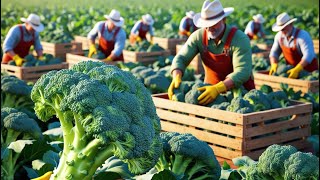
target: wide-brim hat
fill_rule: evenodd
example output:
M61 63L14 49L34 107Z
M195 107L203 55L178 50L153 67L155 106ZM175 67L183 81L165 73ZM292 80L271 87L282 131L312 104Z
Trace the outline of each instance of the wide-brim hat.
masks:
M264 23L265 21L265 20L261 14L256 14L258 15L255 15L254 14L253 19L259 23Z
M124 23L124 19L120 16L120 12L114 9L109 13L111 14L107 15L104 15L105 18L112 21L114 24L114 25L119 27L123 25Z
M297 20L297 18L292 18L285 12L277 16L277 18L276 23L272 25L272 31L277 32L282 30L283 28Z
M195 14L195 12L193 11L188 11L187 13L186 11L186 16L190 18L193 18Z
M146 14L142 16L142 20L149 25L153 25L154 23L154 21L151 15L150 14Z
M210 27L214 25L220 21L225 17L231 14L234 10L235 9L231 7L225 8L223 8L222 5L219 0L215 0L212 2L211 2L208 0L206 0L203 4L201 12L194 15L193 20L195 26L200 27Z
M37 15L32 13L32 14L29 15L28 18L21 17L23 18L19 19L23 22L28 23L36 32L40 32L44 30L44 26L41 22L40 17Z

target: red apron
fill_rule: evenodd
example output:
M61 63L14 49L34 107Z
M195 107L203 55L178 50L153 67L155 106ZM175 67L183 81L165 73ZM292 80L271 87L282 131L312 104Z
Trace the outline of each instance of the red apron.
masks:
M32 34L33 38L29 41L24 41L23 25L19 25L19 28L21 33L21 37L19 42L14 49L13 48L14 53L18 54L21 58L23 58L29 54L30 48L34 43L34 38L35 40L34 33ZM4 53L2 60L2 63L7 64L12 58L8 53Z
M116 29L114 34L112 40L109 41L104 38L103 36L105 29L105 25L103 25L101 32L101 36L99 40L99 45L98 49L104 53L107 58L111 53L114 48L115 42L115 40L114 42L116 36L120 30L120 27L116 27L118 28ZM112 60L115 61L123 61L123 55L122 52L120 56L115 58L115 59Z
M194 19L188 18L187 17L186 23L187 21L185 31L180 31L179 34L182 35L187 36L186 32L192 32L190 31L192 27L193 30L191 31L193 32L197 30L197 27L194 25L193 20Z
M140 23L140 27L138 32L140 33L138 34L139 36L142 40L146 40L146 35L149 30L149 25L145 25L144 22L143 24L141 20Z
M207 83L214 85L221 81L225 80L226 76L231 73L233 72L232 58L231 57L229 53L230 51L230 45L233 37L237 29L236 27L232 27L228 35L224 48L223 52L220 54L215 54L211 53L208 49L208 43L207 34L206 30L204 30L203 39L203 43L204 51L201 55L202 60L205 65L204 67L205 73L205 77L204 82ZM249 80L242 85L248 90L255 89L254 81L252 77L250 76Z
M301 61L302 55L300 55L297 48L296 49L296 44L297 36L300 30L301 29L296 29L296 31L294 35L294 45L292 48L284 46L283 43L283 38L280 39L280 46L282 50L284 56L287 64L289 64L293 66L295 66ZM303 69L309 72L311 72L319 69L318 65L318 61L317 61L316 57L315 57L310 64L309 64Z
M253 28L253 33L254 34L252 35L247 34L247 35L251 41L253 38L253 36L258 34L259 30L260 32L261 25L258 23L253 22L254 30Z

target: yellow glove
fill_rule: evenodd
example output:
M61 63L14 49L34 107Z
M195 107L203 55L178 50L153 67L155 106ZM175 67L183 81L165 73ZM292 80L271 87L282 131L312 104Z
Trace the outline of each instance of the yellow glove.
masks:
M294 79L298 78L300 71L304 70L303 69L303 66L301 64L297 64L295 67L287 71L287 74L289 74L288 78L293 78Z
M186 33L188 37L189 36L191 35L191 32L188 32Z
M253 35L253 40L257 40L258 38L258 36L257 35Z
M48 172L41 176L40 177L31 179L32 180L49 180L51 175L52 175L52 171L48 171Z
M93 54L97 54L97 50L95 46L95 44L91 44L89 47L89 50L88 57L91 58Z
M38 60L43 61L44 59L44 57L43 56L39 56L38 59Z
M103 62L113 61L111 57L108 57L104 59Z
M174 88L179 88L179 87L181 83L181 75L179 74L175 76L172 81L168 89L168 95L170 100L172 100L172 97L174 93L173 92Z
M26 60L22 58L17 54L14 56L13 57L14 62L15 60L16 66L21 66L23 62L27 61Z
M271 67L269 71L269 75L270 75L274 74L277 70L278 64L277 63L273 63L272 62Z
M154 44L154 43L152 39L150 41L151 46L152 45Z
M143 40L138 36L137 35L136 40L137 42L141 42Z
M202 105L206 105L213 101L220 93L227 91L227 89L225 85L221 80L219 83L214 85L208 86L206 86L198 88L199 91L204 91L198 98L199 104Z

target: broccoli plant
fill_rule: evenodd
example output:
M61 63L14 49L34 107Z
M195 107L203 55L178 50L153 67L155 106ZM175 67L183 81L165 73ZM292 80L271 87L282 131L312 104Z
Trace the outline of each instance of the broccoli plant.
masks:
M97 169L110 157L114 156L128 164L129 171L135 174L140 174L148 171L154 166L159 158L162 151L162 144L159 134L161 129L160 124L160 120L158 116L149 91L129 72L123 71L117 67L112 65L107 65L101 62L84 61L74 65L71 69L67 69L56 71L51 71L41 77L35 84L31 93L31 97L35 104L35 112L39 119L46 121L55 115L59 119L63 133L63 137L64 145L58 167L53 172L51 179L80 179L82 180L91 179Z
M221 168L215 156L213 151L209 145L205 142L199 140L191 134L182 134L175 132L164 132L160 134L162 140L163 146L163 153L160 158L156 166L156 168L159 172L165 169L172 171L175 175L177 179L192 179L196 180L205 179L219 179L221 172Z

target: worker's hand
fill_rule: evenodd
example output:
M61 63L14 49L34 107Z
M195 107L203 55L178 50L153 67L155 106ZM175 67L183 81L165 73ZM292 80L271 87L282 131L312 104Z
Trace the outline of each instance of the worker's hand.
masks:
M88 57L91 58L93 54L97 54L97 50L95 46L95 44L90 44L89 49Z
M168 89L168 95L170 100L172 100L172 97L174 93L173 94L173 90L176 88L179 88L180 85L182 80L181 79L181 75L179 74L177 74L173 79Z
M49 180L51 175L52 175L52 171L48 171L48 172L41 176L40 177L31 179L32 180Z
M108 62L112 61L112 58L110 57L108 57L104 59L103 62Z
M277 70L278 64L277 63L273 63L272 62L271 67L269 71L269 75L273 75Z
M186 34L188 35L186 36L190 36L191 34L192 33L188 31Z
M258 38L258 36L257 35L253 35L253 40L257 40Z
M153 39L150 40L150 41L151 46L152 45L154 44Z
M137 35L136 40L137 42L141 42L143 40L138 36Z
M43 61L45 60L43 56L39 56L38 59L38 60Z
M303 69L303 66L301 64L297 64L295 67L287 71L287 74L289 74L288 78L293 78L294 79L298 78L300 71L304 70Z
M219 83L214 85L208 86L206 86L198 88L199 91L204 91L198 98L199 104L202 105L206 105L210 103L221 93L227 91L227 87L225 85L221 80Z
M14 56L13 57L14 62L15 60L16 66L22 66L23 62L27 61L26 60L22 58L17 54Z

